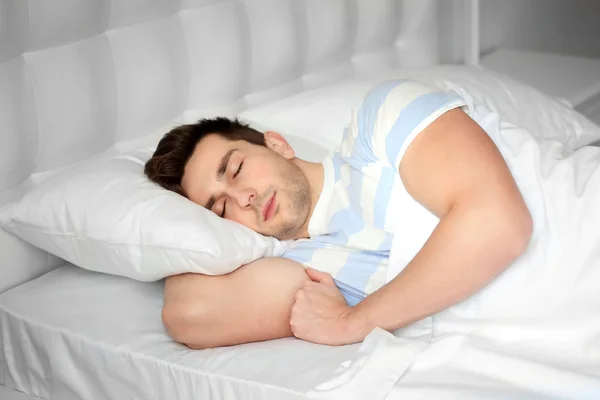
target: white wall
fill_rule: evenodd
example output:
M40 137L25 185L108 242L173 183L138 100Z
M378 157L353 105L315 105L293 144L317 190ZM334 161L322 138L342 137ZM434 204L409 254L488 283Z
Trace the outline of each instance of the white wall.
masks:
M484 53L497 48L525 49L595 57L600 57L600 0L480 0L481 49ZM454 63L462 61L463 43L463 8L464 0L440 0L439 18L440 30L439 42L442 62Z

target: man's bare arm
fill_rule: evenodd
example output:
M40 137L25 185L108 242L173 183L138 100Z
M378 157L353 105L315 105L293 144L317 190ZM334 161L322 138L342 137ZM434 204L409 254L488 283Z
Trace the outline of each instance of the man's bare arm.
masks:
M492 280L525 251L532 233L532 220L523 198L501 154L483 129L459 108L443 114L420 134L410 146L400 165L400 174L409 193L420 203L440 218L440 222L421 250L403 271L389 283L367 298L353 309L349 324L366 334L375 326L390 330L396 329L452 306L478 291Z
M295 293L309 279L302 265L291 260L280 258L264 258L241 267L232 273L220 276L210 276L198 274L184 274L168 277L166 281L162 317L167 330L173 339L195 349L217 347L292 336L289 321Z

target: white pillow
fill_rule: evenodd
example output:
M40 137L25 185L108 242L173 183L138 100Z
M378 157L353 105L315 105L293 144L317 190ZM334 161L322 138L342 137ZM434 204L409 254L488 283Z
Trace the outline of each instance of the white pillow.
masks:
M478 102L497 112L510 122L531 132L534 136L557 140L574 149L590 143L600 138L597 126L575 110L529 86L517 82L503 75L481 69L462 66L439 66L426 69L412 70L393 70L340 83L330 86L305 92L244 111L238 116L260 130L273 130L283 133L306 138L331 150L337 146L350 119L350 111L358 104L369 89L379 82L392 79L417 79L442 89L464 89Z
M287 243L263 236L240 224L223 219L174 192L168 191L149 181L143 173L144 162L151 156L153 148L117 155L107 156L62 170L36 186L18 202L9 204L0 210L0 225L6 230L34 245L83 268L145 281L157 280L170 275L192 272L214 275L225 274L244 264L265 256L280 256L287 247ZM293 139L301 156L324 154L324 150L301 139Z

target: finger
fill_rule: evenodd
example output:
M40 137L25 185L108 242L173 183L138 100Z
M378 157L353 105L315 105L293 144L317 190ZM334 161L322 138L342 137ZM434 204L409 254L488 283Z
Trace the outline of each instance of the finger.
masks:
M335 286L335 284L331 275L327 273L321 272L309 267L305 270L309 277L312 281L325 284L329 286Z
M303 289L298 289L295 294L295 303L296 303L303 300L304 299L306 295L306 291Z

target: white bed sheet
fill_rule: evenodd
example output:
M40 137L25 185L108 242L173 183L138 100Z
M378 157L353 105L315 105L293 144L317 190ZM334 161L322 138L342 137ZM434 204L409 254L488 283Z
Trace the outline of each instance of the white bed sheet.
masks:
M0 295L0 353L8 356L4 363L0 359L0 383L39 398L62 400L101 399L223 399L303 399L318 375L327 376L354 347L332 347L316 345L291 338L201 351L190 350L170 340L160 323L163 282L143 283L123 278L91 272L67 264L37 279ZM590 371L577 373L514 352L513 345L501 346L476 335L436 335L392 389L386 400L477 400L481 399L524 400L595 400L600 398L600 379ZM565 389L565 380L571 377L580 386L576 393ZM582 392L581 384L587 383L590 389ZM324 396L321 398L344 399L348 397Z
M395 382L415 358L419 350L409 341L398 339L383 330L376 330L361 344L338 347L318 345L292 338L198 351L173 342L165 332L160 316L163 300L163 282L143 283L120 277L92 272L67 264L34 280L10 290L0 295L0 385L44 399L56 400L177 399L227 400L232 399L285 399L327 398L363 399L367 390L371 399L383 399Z
M328 362L321 347L290 338L275 341L199 351L191 350L170 340L160 322L163 282L143 283L118 277L88 272L69 264L0 295L0 313L2 345L6 356L6 386L46 399L242 399L301 399L307 388L303 385Z

